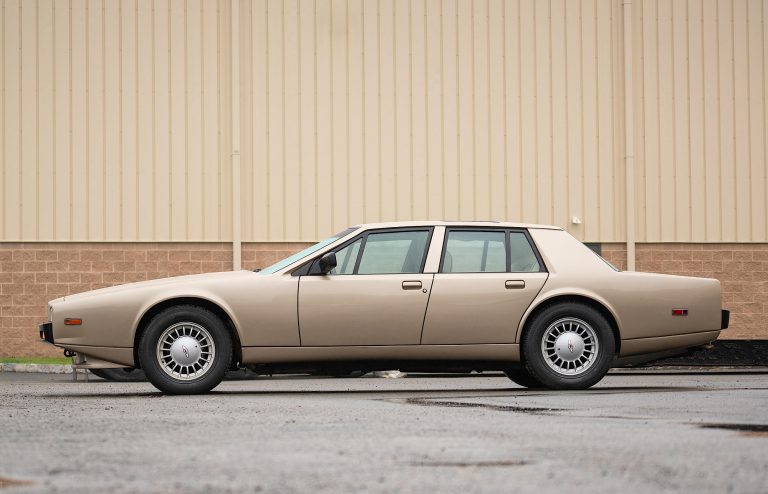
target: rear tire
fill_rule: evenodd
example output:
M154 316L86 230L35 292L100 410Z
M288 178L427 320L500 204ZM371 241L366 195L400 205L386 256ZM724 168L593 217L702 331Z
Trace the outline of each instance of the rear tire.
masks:
M532 378L540 382L543 386L553 389L586 389L597 383L605 376L613 361L615 350L615 341L610 325L602 314L591 307L581 303L569 302L548 307L534 317L523 335L521 346L525 368Z
M220 383L230 366L232 355L232 338L224 323L210 311L196 306L184 305L170 308L155 316L148 325L139 342L138 354L142 369L151 383L160 390L169 394L198 394L208 392Z

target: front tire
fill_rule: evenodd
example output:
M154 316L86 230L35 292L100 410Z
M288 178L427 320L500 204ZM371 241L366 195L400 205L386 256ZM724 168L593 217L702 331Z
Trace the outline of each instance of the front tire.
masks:
M155 316L148 325L139 342L138 353L141 366L150 382L158 389L169 394L198 394L208 392L220 383L230 366L232 355L232 340L229 332L223 322L212 312L196 306L184 305L170 308Z
M571 302L550 306L535 316L523 336L521 345L525 367L531 377L546 387L553 389L586 389L597 383L606 375L614 358L615 346L614 338L610 325L603 315L591 307L581 303Z

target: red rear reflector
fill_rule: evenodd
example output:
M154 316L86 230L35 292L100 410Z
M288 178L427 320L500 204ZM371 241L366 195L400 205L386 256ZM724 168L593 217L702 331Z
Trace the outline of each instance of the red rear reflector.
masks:
M687 316L688 314L688 309L680 308L676 309L672 309L672 315L675 316Z
M78 318L67 318L63 321L65 325L81 325L82 323L82 319Z

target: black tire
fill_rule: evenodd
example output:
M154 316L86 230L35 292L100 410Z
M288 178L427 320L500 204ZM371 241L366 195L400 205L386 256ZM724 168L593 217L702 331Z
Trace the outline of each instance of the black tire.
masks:
M532 378L548 388L555 389L586 389L600 381L607 373L613 360L615 351L615 340L610 326L605 317L596 310L582 303L569 302L555 305L546 308L532 319L522 337L521 346L524 367ZM543 350L542 339L548 338L547 350ZM578 358L570 362L570 358ZM581 368L577 366L583 361Z
M108 368L104 369L90 369L91 373L105 380L115 382L142 382L147 380L146 376L142 370L133 368Z
M527 388L544 388L543 384L528 373L526 369L522 368L506 369L504 372L507 377L517 385Z
M160 390L169 394L198 394L208 392L219 384L230 367L232 355L232 338L224 323L212 312L196 306L184 305L167 309L153 318L142 335L138 347L138 354L142 369L151 383ZM161 338L166 344L160 345Z

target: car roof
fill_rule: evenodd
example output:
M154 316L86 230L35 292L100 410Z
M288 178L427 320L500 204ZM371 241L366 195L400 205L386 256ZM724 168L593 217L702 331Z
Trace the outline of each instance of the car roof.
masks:
M555 230L562 230L562 228L557 226L536 224L518 223L512 222L490 221L402 221L392 222L370 223L356 225L350 228L358 229L363 228L368 229L431 226L485 227L510 228L542 229Z

